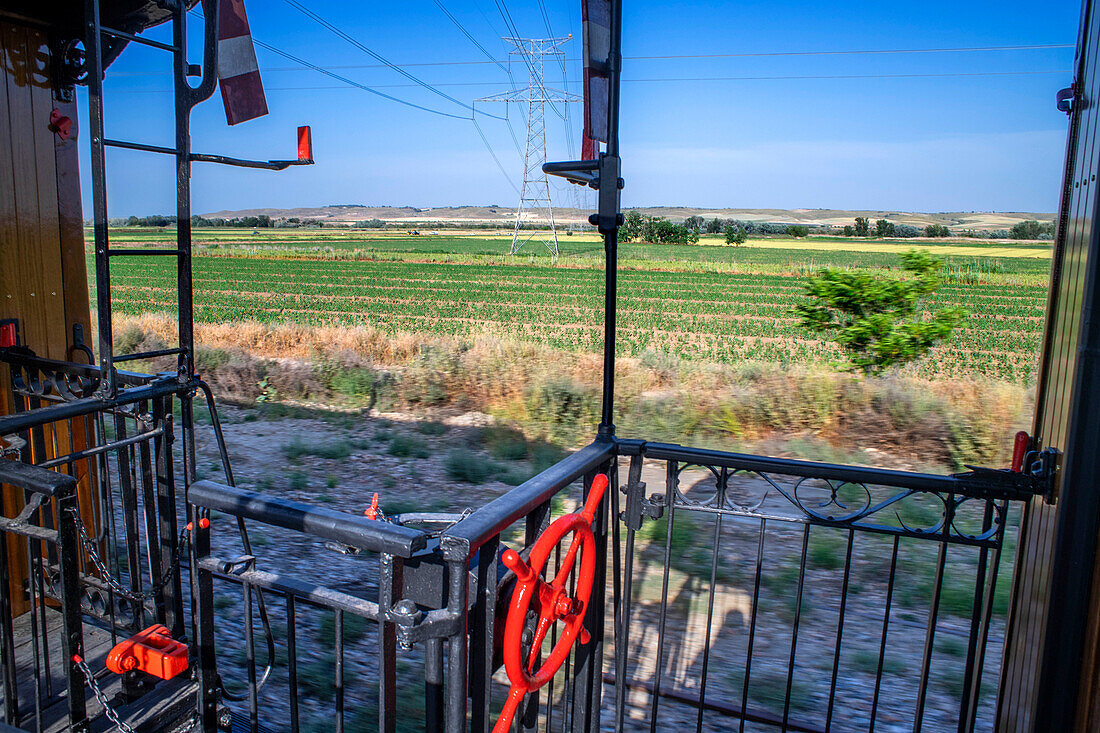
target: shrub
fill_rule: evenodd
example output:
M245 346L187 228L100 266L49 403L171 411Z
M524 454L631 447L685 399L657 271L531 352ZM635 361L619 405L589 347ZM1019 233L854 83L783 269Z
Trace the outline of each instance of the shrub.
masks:
M747 236L746 231L738 227L728 226L725 230L725 240L728 245L732 245L739 246L743 244L747 241Z
M387 454L397 457L411 457L420 459L424 459L429 457L431 453L427 446L420 440L412 436L397 434L391 439Z
M787 228L787 234L795 238L802 238L807 236L809 232L808 226L798 225L792 225Z
M493 426L482 430L481 435L482 442L494 457L505 460L522 460L528 457L528 445L527 440L521 432L513 428L501 426Z
M811 276L806 288L811 302L797 307L803 326L813 332L830 334L835 342L848 353L851 367L869 374L877 374L889 368L910 362L924 355L937 343L946 338L966 314L962 309L951 307L932 312L927 319L918 317L918 306L922 299L938 291L941 281L938 271L944 262L922 251L912 250L902 255L903 269L916 277L899 280L885 279L867 272L855 272L826 268Z
M420 423L417 427L417 431L425 435L434 436L440 436L446 434L449 428L443 423L436 421L427 421Z
M547 436L556 442L567 443L575 442L579 435L591 433L594 425L598 422L599 408L599 394L596 388L582 385L568 378L558 377L534 386L529 390L526 400L528 412L539 420Z
M307 443L299 438L295 438L291 442L284 445L281 450L289 460L297 460L304 456L311 455L332 460L347 458L351 452L351 445L346 441L342 440L336 441Z
M449 454L445 462L445 468L449 477L453 480L474 484L481 484L488 480L494 466L483 457L464 451L455 451Z
M1030 240L1053 239L1055 232L1055 227L1054 223L1048 222L1041 223L1035 220L1026 220L1013 225L1009 233L1010 238L1018 240Z
M930 238L942 238L951 236L951 232L945 225L937 224L930 224L924 228L924 236Z

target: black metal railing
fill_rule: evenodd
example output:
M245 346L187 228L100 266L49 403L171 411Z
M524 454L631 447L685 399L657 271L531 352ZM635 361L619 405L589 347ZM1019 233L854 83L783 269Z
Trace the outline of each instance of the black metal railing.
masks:
M78 730L103 710L95 701L84 710L85 678L72 662L72 654L79 653L99 682L108 678L103 659L113 644L154 623L166 625L177 639L185 636L185 603L173 456L173 400L180 387L177 382L120 372L123 389L115 399L101 400L92 394L100 379L94 367L42 359L23 349L8 349L1 354L10 371L13 414L0 418L0 431L10 460L0 461L0 482L7 485L5 516L20 512L21 520L8 520L2 528L8 549L1 564L11 593L0 615L5 626L4 722L46 730L56 724L57 710L69 706L68 724ZM46 500L33 486L27 471L70 481L73 490ZM77 679L77 685L59 686L56 679ZM66 631L58 632L58 613Z
M490 730L509 690L502 666L503 626L516 578L500 560L506 548L525 556L553 519L583 505L596 474L607 473L611 483L594 520L596 588L583 621L590 642L576 645L547 686L527 696L516 718L520 729L594 731L610 723L618 730L877 730L888 722L911 729L970 731L989 727L1008 585L1000 576L1013 547L1017 500L1044 490L1049 457L1031 456L1029 473L979 470L946 476L787 460L623 439L600 439L482 507L461 515L405 515L383 522L235 487L216 410L211 425L225 471L224 483L185 480L195 463L183 467L188 500L175 496L173 403L183 412L204 384L120 373L125 388L110 402L85 394L96 370L8 351L18 413L0 419L20 463L4 461L0 481L27 491L24 517L4 521L0 529L27 559L25 575L8 582L20 590L3 610L5 721L46 731L51 713L64 706L75 725L103 714L63 650L83 646L99 686L114 684L101 659L109 646L150 623L164 623L192 647L191 673L171 689L173 715L197 713L203 730L401 730ZM36 491L27 471L63 478L58 500ZM566 547L558 547L544 572L556 576ZM540 651L545 658L559 637L553 628Z
M620 454L630 457L626 495L622 602L613 675L616 729L704 728L723 718L737 731L762 725L784 730L874 730L885 721L911 729L971 731L991 727L993 687L999 668L999 649L989 649L989 640L1004 633L1004 594L998 597L998 574L1013 515L1007 495L968 485L974 475L940 476L757 457L635 441L619 441ZM656 491L646 486L644 471L660 482Z

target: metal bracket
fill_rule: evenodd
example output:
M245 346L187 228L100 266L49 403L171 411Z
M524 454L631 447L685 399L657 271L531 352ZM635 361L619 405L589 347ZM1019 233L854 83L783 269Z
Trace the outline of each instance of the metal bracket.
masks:
M1025 455L1023 472L1015 472L1010 470L968 466L969 472L950 476L958 483L962 493L974 498L992 500L1019 500L1026 501L1036 496L1040 496L1049 501L1053 495L1056 480L1058 459L1061 454L1056 448L1046 448L1039 451L1031 451Z
M615 231L623 222L623 217L620 211L620 192L625 185L621 175L621 158L605 153L600 155L598 160L551 162L545 163L542 168L544 173L561 177L574 184L585 185L599 192L598 203L598 212L589 217L589 222L598 228L601 233Z
M662 501L657 500L660 495L655 495L653 500L645 498L646 483L640 480L643 460L641 454L632 457L629 469L627 485L620 489L626 496L626 509L620 513L620 519L629 529L637 531L641 528L644 518L659 519L663 514L664 509Z
M1075 84L1058 91L1056 95L1056 106L1058 110L1069 115L1073 110L1075 95L1076 97Z

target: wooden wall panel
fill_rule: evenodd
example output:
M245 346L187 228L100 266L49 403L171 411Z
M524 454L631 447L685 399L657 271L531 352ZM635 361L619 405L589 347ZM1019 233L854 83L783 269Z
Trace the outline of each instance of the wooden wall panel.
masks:
M1100 266L1090 248L1094 235L1097 172L1100 167L1100 106L1091 100L1100 100L1100 74L1095 73L1100 51L1100 21L1090 0L1084 3L1078 47L1076 85L1084 100L1071 117L1058 239L1052 269L1044 351L1040 374L1034 433L1040 445L1065 451L1096 450L1090 447L1069 445L1073 403L1081 399L1076 390L1079 338L1082 332L1082 312L1089 269ZM1035 716L1041 690L1040 673L1046 644L1060 644L1059 638L1046 639L1052 592L1051 582L1056 536L1064 497L1075 491L1095 491L1093 485L1058 486L1054 504L1035 498L1025 511L1020 538L1002 673L997 729L1006 733L1051 730ZM1096 732L1100 728L1080 728Z
M53 108L77 121L76 104L57 101L49 78L50 58L46 35L38 29L0 19L0 257L0 317L16 317L20 322L22 341L40 355L62 360L71 358L72 325L79 322L89 338L89 299L84 252L76 135L64 141L47 128ZM34 456L35 461L53 455L55 442L64 451L86 447L83 421L75 421L72 437L64 425L46 434L46 456ZM16 612L26 610L20 590L15 586L26 569L23 543L8 543L13 564L11 595ZM85 463L76 467L83 514L91 527L91 468ZM11 517L22 507L21 493L6 486L0 495L0 511ZM0 369L0 415L13 410L9 399L10 381L5 369Z

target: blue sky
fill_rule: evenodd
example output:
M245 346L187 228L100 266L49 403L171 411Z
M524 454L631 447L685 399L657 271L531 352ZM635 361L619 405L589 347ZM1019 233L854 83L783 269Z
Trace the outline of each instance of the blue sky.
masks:
M941 53L808 55L630 60L635 57L1074 44L1081 6L1072 2L821 3L796 1L678 2L627 0L624 18L624 76L621 133L626 206L669 205L750 208L832 208L924 211L993 210L1053 211L1057 206L1067 118L1054 109L1054 93L1071 82L1073 48ZM308 18L284 0L248 0L253 36L315 65L330 67L343 76L401 99L468 119L453 119L404 106L339 82L261 48L257 51L271 114L230 129L218 94L193 112L193 150L262 159L293 157L296 125L312 125L317 165L276 173L194 164L193 211L340 204L436 206L471 204L515 205L522 161L507 125L524 145L520 109L509 110L510 123L479 114L504 115L504 105L477 104L479 123L508 176L497 167L464 108L415 85ZM431 0L388 3L298 0L395 65L488 61ZM173 141L168 55L132 44L107 73L107 136L165 145ZM110 216L174 212L173 164L162 157L128 151L109 152ZM408 66L405 70L465 103L510 89L509 76L493 63ZM563 65L547 60L547 82L579 94L580 0L543 0L553 35L573 34ZM496 0L439 0L495 58L507 62L506 26ZM547 111L547 151L550 159L565 159L578 149L580 105L573 105L564 121L561 107ZM509 0L505 5L521 35L546 38L548 29L537 0ZM555 183L555 200L564 205L586 202L569 186ZM517 56L510 65L516 85L526 85L527 69ZM758 78L937 74L899 78ZM85 174L85 209L91 210ZM150 36L167 38L163 27Z

